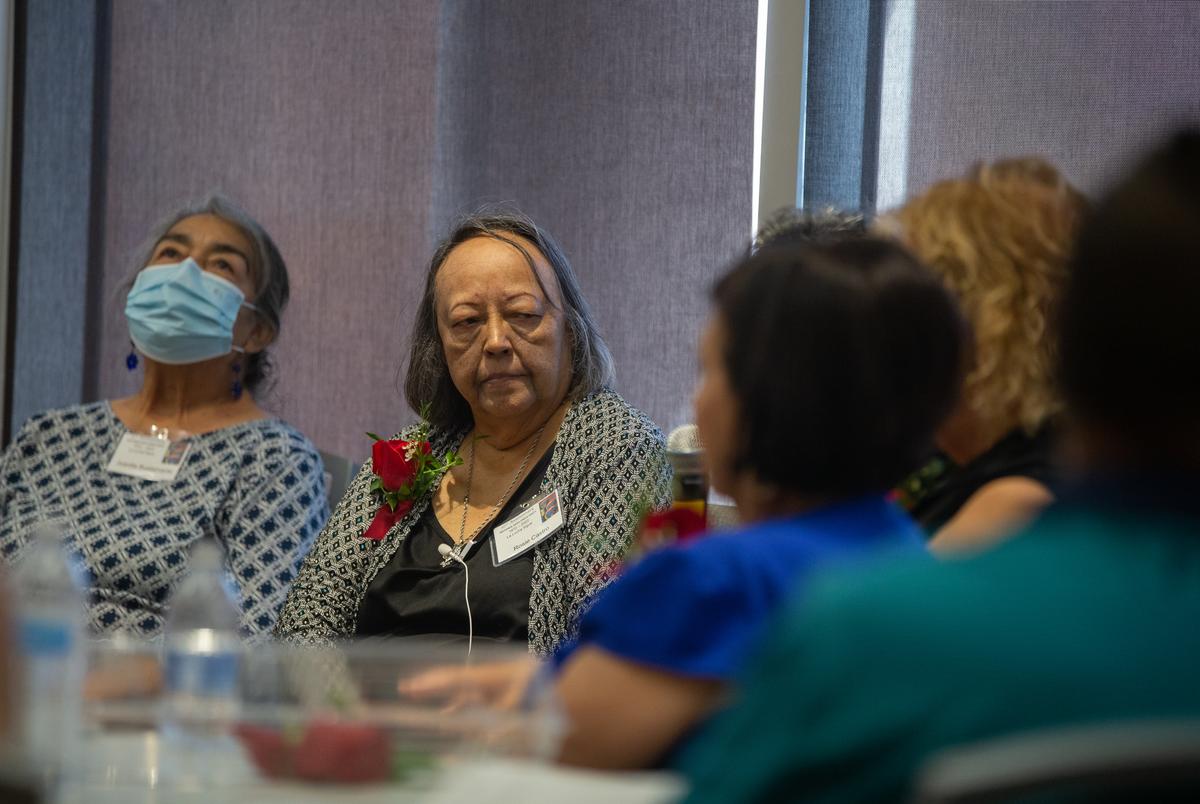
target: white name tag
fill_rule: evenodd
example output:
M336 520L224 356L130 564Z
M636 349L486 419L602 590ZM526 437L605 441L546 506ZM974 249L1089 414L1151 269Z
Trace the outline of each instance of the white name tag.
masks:
M175 479L183 464L190 447L190 442L186 440L169 441L159 437L128 433L124 433L108 465L108 471L153 481L168 482Z
M491 540L494 566L498 566L520 555L543 541L562 527L564 521L561 501L558 491L554 490L545 496L533 501L523 510L494 528Z

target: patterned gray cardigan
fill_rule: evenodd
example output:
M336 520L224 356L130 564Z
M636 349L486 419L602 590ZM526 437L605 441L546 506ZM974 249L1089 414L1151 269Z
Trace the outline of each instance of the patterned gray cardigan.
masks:
M662 432L645 416L612 391L601 390L574 404L563 419L541 490L559 489L566 521L559 533L536 548L530 593L529 646L534 653L546 655L573 633L579 616L593 594L613 578L613 567L631 540L639 507L646 503L661 506L670 501L670 475ZM310 641L353 635L358 611L367 587L392 556L430 504L432 494L415 502L412 510L393 527L382 541L374 542L361 537L379 506L369 489L373 473L368 462L357 475L300 569L275 628L277 637ZM435 431L429 435L435 455L457 447L466 433Z

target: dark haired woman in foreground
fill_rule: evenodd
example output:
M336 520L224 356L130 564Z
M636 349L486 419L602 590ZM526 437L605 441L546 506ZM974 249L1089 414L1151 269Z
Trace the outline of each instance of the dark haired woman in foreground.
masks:
M602 594L583 618L578 640L556 653L557 688L570 722L561 761L602 768L646 767L669 761L672 749L713 711L773 612L815 566L891 551L918 552L924 542L916 525L884 498L891 485L928 449L934 429L953 404L963 355L964 324L946 290L898 245L865 239L825 246L765 248L742 262L714 288L714 313L699 346L703 375L695 396L696 421L710 457L713 487L735 499L747 527L651 553ZM409 686L408 692L428 691L450 682L449 673Z

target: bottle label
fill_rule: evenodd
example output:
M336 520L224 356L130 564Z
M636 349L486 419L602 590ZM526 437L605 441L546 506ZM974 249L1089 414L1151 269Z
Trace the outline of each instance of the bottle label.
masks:
M200 696L217 696L235 693L238 685L239 656L235 652L203 653L194 653L182 651L172 651L167 654L165 666L165 679L167 687L173 693Z
M19 628L20 632L20 642L26 655L40 657L65 657L70 653L73 641L71 624L58 620L25 617L21 620Z

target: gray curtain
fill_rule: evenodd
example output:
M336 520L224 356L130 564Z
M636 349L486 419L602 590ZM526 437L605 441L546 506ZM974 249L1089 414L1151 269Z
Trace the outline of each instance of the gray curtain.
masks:
M77 403L86 393L95 369L86 351L89 320L95 318L95 280L99 274L96 175L95 151L103 136L93 125L98 93L103 91L103 70L97 70L97 48L103 44L105 18L95 0L31 0L25 4L22 35L26 52L35 55L24 63L24 106L15 112L14 158L21 160L15 173L19 188L10 235L16 249L12 331L13 364L9 426L12 432L29 416L41 410Z
M1128 166L1131 159L1179 123L1200 124L1200 3L1169 0L1117 0L1062 2L1027 0L957 2L942 0L893 0L888 14L912 17L891 29L908 32L907 57L889 62L893 75L885 77L885 85L910 93L882 123L884 140L896 141L899 126L907 147L880 160L880 179L914 193L943 177L963 171L975 161L1035 153L1055 162L1086 191L1097 191ZM892 43L896 53L905 53L904 43Z
M1178 124L1200 124L1200 86L1195 65L1200 64L1200 3L1169 0L864 0L809 0L808 65L802 198L807 206L892 207L940 178L961 173L977 161L1022 155L1039 155L1051 160L1086 191L1098 191L1138 155Z
M619 390L666 428L691 421L690 396L695 377L694 345L707 310L706 288L748 241L751 229L754 64L756 7L754 0L672 0L652 3L458 0L446 4L439 90L439 167L433 218L440 222L483 201L512 201L527 210L560 240L578 273L616 360Z
M884 0L808 0L807 33L808 50L805 95L804 161L801 169L802 205L807 208L835 207L854 210L874 208L877 167L879 102Z

